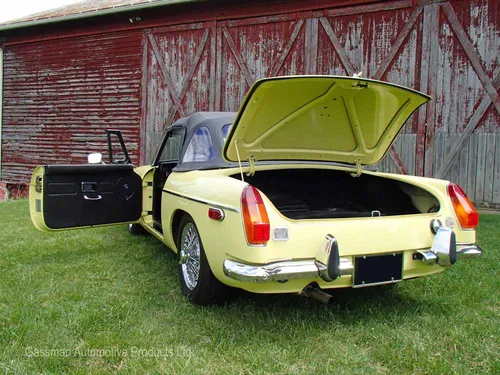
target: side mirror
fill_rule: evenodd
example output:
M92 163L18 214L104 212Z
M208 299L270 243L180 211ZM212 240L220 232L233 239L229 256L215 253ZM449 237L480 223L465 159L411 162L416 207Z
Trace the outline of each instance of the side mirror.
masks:
M91 164L100 164L102 161L102 154L100 153L92 153L88 155L88 163Z

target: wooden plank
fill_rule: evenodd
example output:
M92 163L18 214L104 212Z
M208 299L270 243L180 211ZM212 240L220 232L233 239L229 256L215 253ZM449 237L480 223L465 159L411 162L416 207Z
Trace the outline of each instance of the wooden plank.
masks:
M477 50L472 43L456 15L453 9L449 3L443 3L441 6L451 26L475 70L475 71L485 88L490 98L498 113L500 114L500 96L495 88L491 79L485 71L478 55Z
M151 46L156 59L160 68L163 73L163 75L168 91L175 106L181 117L184 117L185 115L183 107L177 96L176 90L172 80L170 74L167 69L165 61L161 55L158 44L155 38L152 34L148 34L148 40Z
M148 52L147 34L144 34L142 42L143 55L142 58L142 67L141 90L141 110L140 133L140 164L146 164L147 147L146 142L146 130L147 126L146 122L148 105L147 107L147 89L148 67Z
M444 137L443 133L436 133L433 141L435 145L434 147L435 159L437 162L436 164L440 163L439 162L443 157L445 146L444 141Z
M210 29L210 36L211 34L210 43L210 75L209 79L210 83L209 94L209 111L215 111L216 89L216 67L217 69L216 62L216 56L217 52L216 45L216 33L217 31L215 23Z
M466 185L464 188L466 193L471 200L476 201L476 194L475 190L476 182L477 155L477 142L478 138L477 135L473 135L469 137L468 146L468 172Z
M427 92L431 97L436 98L436 86L439 45L439 4L432 4L425 7L430 9L430 40L428 82ZM427 104L426 128L424 168L424 175L430 177L433 175L434 152L434 146L433 139L435 131L435 117L436 101L434 100Z
M373 76L375 80L380 80L398 53L400 49L407 37L409 33L414 26L420 15L422 11L422 8L416 8L411 15L403 28L399 34L391 47L389 52L382 63Z
M327 18L321 16L320 21L322 26L329 38L333 46L349 76L351 76L358 72L354 67L352 63L347 55L344 50L334 32Z
M407 170L408 175L415 175L415 148L416 134L404 134L404 156L403 160L405 163Z
M326 11L327 15L335 17L340 16L352 15L359 14L364 14L374 12L396 10L413 7L414 5L413 0L403 0L401 1L389 1L373 4L357 6L339 8Z
M496 145L495 156L495 160L493 166L493 187L492 202L497 203L495 204L500 204L500 132L495 134L496 139L495 143Z
M464 189L468 188L467 187L468 180L467 180L469 172L468 167L469 148L469 144L467 142L462 149L459 156L457 164L459 168L459 171L458 184ZM455 136L454 142L455 144L456 140L459 136L457 133Z
M280 22L292 21L297 19L297 13L291 13L289 14L284 14L268 16L247 18L243 19L235 20L231 20L227 21L227 26L230 27L251 26L259 24L264 24Z
M205 26L203 22L200 22L196 23L189 23L185 24L168 26L162 27L158 27L154 28L154 33L157 34L162 34L174 32L190 31L192 30L203 29Z
M437 3L442 3L450 0L414 0L414 4L418 6L422 6Z
M475 200L480 202L484 202L484 189L485 173L486 169L485 165L486 157L486 144L487 134L483 133L479 133L481 134L477 134L478 139L477 154L477 166L475 176L476 174Z
M300 32L304 24L304 20L300 19L295 23L294 29L283 50L279 57L275 63L272 67L270 71L269 76L276 76L279 72L282 67L284 62L289 54L290 51ZM317 47L317 41L316 44Z
M236 46L234 41L227 28L222 26L222 32L239 66L246 81L249 86L252 86L254 80L248 68Z
M423 15L422 36L421 66L420 75L420 91L426 93L428 90L429 77L430 47L431 39L430 41L431 29L431 9L428 7L424 7ZM419 176L424 176L425 152L426 127L427 125L427 109L429 104L420 107L418 114L417 127L416 152L415 174Z
M221 101L222 79L222 72L223 68L222 63L223 48L222 37L222 28L218 27L219 23L217 23L216 28L216 65L215 88L215 111L221 111Z
M494 167L495 162L496 140L496 135L491 133L485 133L486 140L485 161L484 191L483 202L493 203L493 196L494 186L495 181L493 178L494 174L492 170ZM497 184L500 183L497 180Z
M456 134L452 133L443 133L445 136L446 142L445 147L445 151L443 155L443 157L450 152L451 147L452 147L455 140ZM450 180L458 184L459 184L459 178L460 166L457 159L457 162L452 165L450 176ZM457 154L457 158L458 160L458 156Z
M318 46L318 18L310 18L306 20L305 39L305 70L306 74L316 74L317 70Z

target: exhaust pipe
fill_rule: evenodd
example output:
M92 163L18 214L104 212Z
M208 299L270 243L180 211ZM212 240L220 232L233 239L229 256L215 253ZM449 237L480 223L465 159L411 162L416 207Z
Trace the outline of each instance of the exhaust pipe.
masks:
M333 302L332 297L330 294L326 293L319 288L311 285L309 285L303 289L302 294L319 302L327 305L332 303Z

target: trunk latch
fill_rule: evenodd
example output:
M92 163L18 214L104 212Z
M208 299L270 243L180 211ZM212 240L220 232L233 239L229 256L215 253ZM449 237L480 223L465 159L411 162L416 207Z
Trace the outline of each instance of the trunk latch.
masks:
M255 173L255 157L254 155L250 155L248 159L249 161L249 172L247 174L248 177L250 177L254 175Z

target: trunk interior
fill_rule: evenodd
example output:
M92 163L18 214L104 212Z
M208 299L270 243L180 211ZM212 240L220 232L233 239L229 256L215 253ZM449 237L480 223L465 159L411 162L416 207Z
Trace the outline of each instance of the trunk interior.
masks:
M319 169L288 169L281 170L257 171L254 176L247 177L245 181L262 191L275 206L281 214L288 218L293 219L347 218L356 217L389 216L435 212L439 211L439 201L427 191L412 185L395 180L363 174L359 177L352 177L350 173L342 171ZM235 179L240 175L234 175Z

